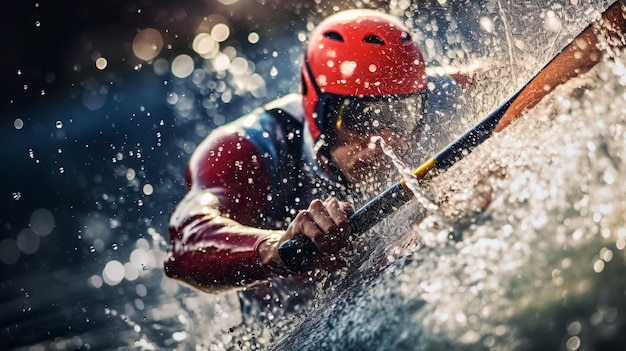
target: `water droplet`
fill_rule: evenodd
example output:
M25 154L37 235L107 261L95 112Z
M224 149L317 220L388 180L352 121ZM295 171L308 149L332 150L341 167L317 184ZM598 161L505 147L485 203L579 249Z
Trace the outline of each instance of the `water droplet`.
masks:
M594 263L593 268L596 273L600 273L604 270L605 266L605 265L604 261L600 260L598 260Z
M574 322L572 322L567 328L568 333L573 336L577 335L581 332L582 328L582 324L580 322L576 321Z
M114 251L118 250L118 244L114 243L113 245L112 243L112 248Z
M580 338L578 336L574 336L574 337L569 338L566 343L567 350L572 351L578 350L580 348L581 342Z
M178 95L175 93L168 93L166 99L166 100L169 104L174 105L178 102Z
M93 253L97 250L95 248L92 244L89 248L89 251Z
M57 129L61 129L63 126L63 125L62 121L59 120L55 122L57 123L55 124Z

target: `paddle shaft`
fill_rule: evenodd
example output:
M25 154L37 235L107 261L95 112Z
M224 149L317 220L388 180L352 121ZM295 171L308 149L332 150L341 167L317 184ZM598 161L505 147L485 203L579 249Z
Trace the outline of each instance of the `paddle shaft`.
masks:
M432 169L445 170L460 160L472 150L490 137L495 127L508 108L523 89L522 88L483 120L466 133L437 154L434 158L426 162L421 166L412 172L417 179L423 179ZM393 185L371 200L355 212L349 219L351 231L351 236L356 237L368 230L381 220L393 213L412 198L413 194L403 180ZM315 245L308 237L302 234L297 234L294 238L283 243L278 250L281 258L289 270L298 273L309 271L320 254Z
M413 172L416 179L424 179L433 169L440 170L447 169L463 158L479 145L490 137L501 119L512 104L527 87L553 62L560 56L558 54L549 62L528 82L504 103L493 111L484 119ZM381 220L394 212L405 203L411 199L413 195L411 191L402 180L381 193L355 212L349 219L351 231L351 236L356 237L372 227ZM315 245L309 238L302 234L297 234L293 239L283 243L278 250L280 256L287 268L295 273L301 273L311 270L315 261L319 258L320 254ZM579 38L587 30L588 26L572 42ZM616 1L609 9L618 3Z

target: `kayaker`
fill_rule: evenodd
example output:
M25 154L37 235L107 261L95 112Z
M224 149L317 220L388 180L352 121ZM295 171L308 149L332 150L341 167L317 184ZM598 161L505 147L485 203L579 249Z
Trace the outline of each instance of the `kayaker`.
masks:
M379 136L399 154L418 139L422 129L426 105L444 105L443 100L455 100L460 94L460 87L450 78L427 79L423 57L409 30L395 17L371 10L347 10L326 19L311 33L301 67L301 94L291 94L270 103L233 122L214 130L198 147L190 159L186 173L187 193L172 215L169 226L170 242L165 268L167 275L205 291L214 292L249 286L273 278L291 275L282 262L277 252L278 245L300 233L310 237L323 255L316 266L322 270L331 270L340 266L350 251L348 218L354 210L353 204L370 188L385 181L395 169L379 143L372 141L371 136ZM446 109L455 109L449 103ZM428 107L434 111L441 107Z
M301 94L291 94L274 101L233 122L216 129L200 144L190 159L186 173L186 194L171 216L169 226L170 244L164 266L167 275L201 290L213 293L252 286L277 278L282 279L293 275L284 265L277 252L277 246L298 234L309 236L322 254L316 265L319 270L332 271L346 264L351 251L349 219L356 205L385 183L396 170L374 137L378 136L399 155L406 154L438 112L453 114L459 111L461 88L453 79L426 77L423 57L409 30L397 18L371 10L347 10L328 17L310 35L301 67ZM600 51L594 45L597 41L594 30L590 30L584 41L577 41L565 50L563 56L537 77L541 79L513 104L500 129L518 117L566 78L587 70L599 61ZM623 23L621 4L616 4L607 18L616 23ZM311 281L299 275L298 282Z

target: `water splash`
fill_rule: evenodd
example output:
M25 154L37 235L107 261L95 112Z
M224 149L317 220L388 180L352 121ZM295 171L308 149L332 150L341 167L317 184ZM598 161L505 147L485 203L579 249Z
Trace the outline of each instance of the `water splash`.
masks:
M626 267L624 216L626 190L623 173L626 145L626 106L623 64L621 52L601 64L588 74L557 89L552 98L543 102L524 119L487 141L464 159L433 180L423 192L433 195L440 211L425 218L424 223L439 215L453 223L449 229L418 225L407 227L421 238L421 246L379 269L380 274L361 282L355 279L347 291L332 298L332 302L344 304L338 309L321 308L320 318L313 317L273 349L282 351L300 349L345 350L375 349L382 350L550 349L620 349L624 342L619 333L626 325L626 300L623 296ZM401 213L375 232L375 236L403 237L396 233L403 225ZM391 241L372 241L389 252L395 248ZM461 241L447 240L446 233L460 235ZM312 328L322 320L324 327ZM400 163L400 171L408 169Z
M371 142L375 144L379 144L384 153L388 156L411 191L412 191L415 198L422 207L426 210L428 214L432 214L438 211L439 207L425 195L417 179L412 173L411 168L396 155L392 147L388 145L382 137L378 136L371 136Z

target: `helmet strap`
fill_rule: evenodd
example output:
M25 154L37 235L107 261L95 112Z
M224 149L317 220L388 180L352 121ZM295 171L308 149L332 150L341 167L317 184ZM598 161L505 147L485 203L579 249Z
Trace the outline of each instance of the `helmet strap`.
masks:
M322 92L321 93L321 89L317 83L312 71L308 58L308 54L306 49L305 48L304 57L304 64L306 71L309 76L310 80L317 95L320 96Z
M330 147L329 143L325 139L325 135L322 135L318 140L313 146L313 149L317 158L319 164L323 167L325 171L329 173L334 174L338 177L339 182L345 185L348 185L346 178L343 174L340 169L335 163L330 154Z
M327 124L329 123L324 123L324 118L322 118L321 113L324 110L319 108L319 102L323 95L320 87L318 84L312 71L312 69L308 59L308 54L305 48L304 57L304 66L307 74L317 97L317 103L315 108L315 112L318 113L318 117L315 122L316 127L320 131L322 135L328 135L332 131L327 130Z

